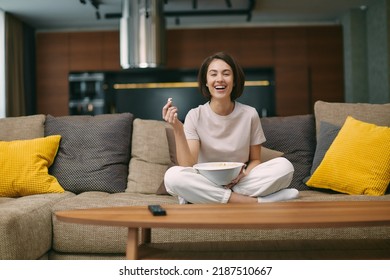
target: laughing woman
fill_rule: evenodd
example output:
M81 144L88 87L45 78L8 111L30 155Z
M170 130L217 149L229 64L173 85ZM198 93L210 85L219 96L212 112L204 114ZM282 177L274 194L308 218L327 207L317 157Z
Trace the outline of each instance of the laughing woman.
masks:
M292 199L298 197L298 190L289 188L294 170L292 164L286 159L281 157L260 163L261 144L266 141L262 128L259 116L255 108L240 103L235 100L242 95L244 89L245 77L242 69L230 55L220 52L205 59L200 68L198 78L200 92L207 98L208 102L189 111L183 124L178 118L178 108L174 106L172 99L168 99L162 110L163 119L172 125L175 137L177 158L179 165L168 169L164 178L166 189L170 194L178 196L180 203L254 203L271 202ZM242 162L246 164L246 168L242 170L240 174L227 185L217 185L198 173L192 166L197 163L212 162L218 161Z

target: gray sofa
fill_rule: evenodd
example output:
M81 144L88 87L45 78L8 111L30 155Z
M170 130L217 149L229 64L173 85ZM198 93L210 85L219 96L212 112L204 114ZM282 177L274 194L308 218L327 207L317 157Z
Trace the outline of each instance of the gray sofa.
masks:
M49 167L49 174L55 178L63 188L65 192L24 195L17 197L0 196L0 259L125 259L127 228L75 224L61 222L56 219L55 212L63 210L98 207L178 203L177 198L166 194L163 182L163 176L166 169L175 164L174 136L169 125L161 121L134 119L131 113L93 116L71 116L57 117L41 115L0 119L0 141L26 140L53 135L62 135L53 164ZM200 229L153 229L152 242L140 257L153 258L253 259L313 259L390 258L390 226L372 227L319 228L311 229L218 230ZM318 101L315 106L313 115L262 118L262 124L267 140L262 151L262 161L281 155L289 159L296 169L291 187L300 189L300 197L294 201L320 201L359 200L390 201L389 191L381 195L347 194L329 189L309 187L304 183L313 175L335 137L334 126L338 132L348 116L381 126L390 126L390 105L329 103ZM333 124L333 136L328 135L320 129L324 123Z

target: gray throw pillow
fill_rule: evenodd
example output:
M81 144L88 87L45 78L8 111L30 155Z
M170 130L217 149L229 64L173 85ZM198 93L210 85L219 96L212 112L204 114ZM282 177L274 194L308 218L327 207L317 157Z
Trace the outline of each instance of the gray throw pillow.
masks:
M316 146L315 131L315 121L313 115L296 115L298 116L276 117L272 117L262 118L261 121L266 140L266 142L262 145L268 148L280 151L284 153L284 157L288 159L293 165L295 170L292 182L289 188L295 188L299 190L307 190L310 188L305 185L304 180L310 173L314 154Z
M326 153L336 137L339 132L341 128L342 127L326 122L321 122L319 127L319 132L317 144L313 160L313 162L310 174L311 176L318 167L322 161ZM310 178L309 176L306 181Z
M130 158L131 146L133 115L129 113L111 114L92 116L71 116L55 117L48 115L46 119L45 130L45 135L61 135L62 137L57 156L49 171L54 176L55 176L63 188L76 194L88 191L101 191L111 193L125 192L127 186L128 166Z

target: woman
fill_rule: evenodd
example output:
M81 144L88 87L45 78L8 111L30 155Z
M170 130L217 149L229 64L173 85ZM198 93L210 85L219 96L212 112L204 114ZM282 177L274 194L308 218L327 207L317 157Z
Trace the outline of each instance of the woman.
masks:
M249 203L268 202L292 199L298 196L298 191L294 189L287 189L292 179L294 169L291 163L285 158L277 158L261 164L260 158L261 144L266 140L263 132L258 114L254 108L234 101L243 94L245 78L242 68L227 53L219 52L205 59L201 66L198 76L200 92L210 101L189 111L183 124L177 117L178 109L173 104L172 98L168 100L162 111L163 119L172 125L175 137L177 158L179 165L168 169L164 178L165 185L168 192L179 197L180 203ZM230 184L223 186L216 185L198 173L192 166L199 162L217 162L215 161L246 162L246 167Z

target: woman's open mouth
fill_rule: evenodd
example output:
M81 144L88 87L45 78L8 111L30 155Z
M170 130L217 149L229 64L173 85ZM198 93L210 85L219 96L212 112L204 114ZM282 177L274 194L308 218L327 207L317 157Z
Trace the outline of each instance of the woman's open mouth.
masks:
M225 86L220 85L213 87L218 91L223 90L227 87Z

